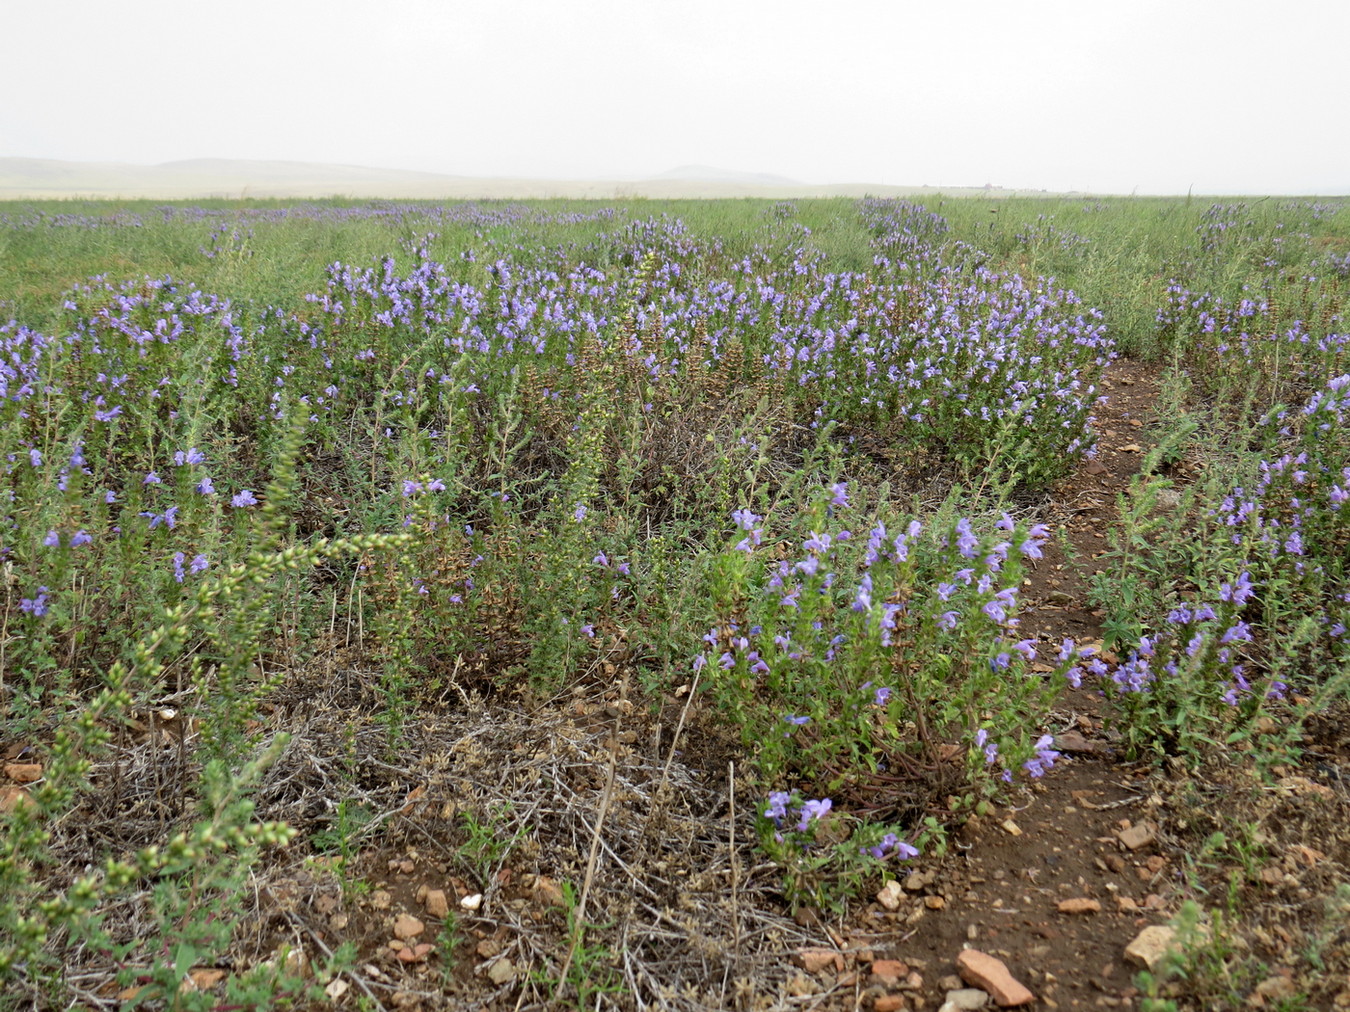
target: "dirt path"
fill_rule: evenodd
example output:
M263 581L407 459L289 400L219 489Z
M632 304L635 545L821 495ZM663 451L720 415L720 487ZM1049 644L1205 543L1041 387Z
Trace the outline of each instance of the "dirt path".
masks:
M1103 736L1098 698L1086 690L1067 696L1052 728L1067 759L1017 798L1012 807L966 824L950 855L936 867L920 863L904 882L904 897L895 911L873 903L837 937L846 966L836 979L841 1008L938 1008L949 990L967 986L956 976L956 959L965 947L997 957L1047 1008L1132 1008L1136 1005L1135 969L1123 962L1124 949L1146 925L1162 923L1176 911L1168 890L1177 869L1159 846L1151 813L1162 801L1149 788L1148 771L1122 765ZM1127 487L1149 447L1147 438L1159 377L1158 368L1126 361L1113 364L1102 384L1108 400L1098 415L1099 453L1056 488L1044 520L1063 531L1076 567L1056 543L1030 574L1022 627L1046 644L1057 644L1067 635L1082 643L1101 639L1101 612L1092 610L1083 571L1106 546L1106 533L1117 517L1116 495Z

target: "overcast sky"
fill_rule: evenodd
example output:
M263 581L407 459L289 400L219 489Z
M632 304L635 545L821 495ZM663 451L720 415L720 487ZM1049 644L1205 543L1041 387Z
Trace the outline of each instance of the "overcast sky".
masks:
M298 160L508 177L640 179L689 163L784 176L803 182L1000 186L1126 193L1350 193L1350 80L1346 72L1350 0L930 0L230 0L0 0L5 101L0 102L0 155L153 164L202 157Z

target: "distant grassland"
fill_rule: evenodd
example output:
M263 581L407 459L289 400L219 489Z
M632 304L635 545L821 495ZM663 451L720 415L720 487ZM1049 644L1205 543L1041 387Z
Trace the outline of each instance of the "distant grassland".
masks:
M868 235L846 198L791 201L794 221L811 231L786 233L774 222L770 200L474 201L463 203L333 200L297 203L288 200L204 201L176 205L158 201L53 201L0 203L0 311L27 321L52 312L62 292L93 274L121 277L170 275L224 296L288 305L317 284L328 261L360 264L391 252L390 245L424 228L436 230L431 253L451 263L468 247L518 254L524 245L543 247L588 242L622 222L666 216L680 220L696 237L717 237L731 248L747 251L762 242L795 242L819 252L835 269L864 270L872 263ZM1153 315L1173 277L1219 294L1234 295L1267 262L1287 271L1350 254L1343 216L1315 212L1339 203L1270 198L1213 202L1164 198L931 198L914 202L945 217L954 237L979 248L995 263L1026 273L1052 276L1107 314L1113 334L1127 353L1156 354ZM203 253L238 231L247 232L247 270L239 254L207 257ZM1222 237L1222 253L1203 250L1206 230ZM570 215L589 216L603 208L607 216L586 223L564 224ZM1241 208L1225 218L1222 207Z

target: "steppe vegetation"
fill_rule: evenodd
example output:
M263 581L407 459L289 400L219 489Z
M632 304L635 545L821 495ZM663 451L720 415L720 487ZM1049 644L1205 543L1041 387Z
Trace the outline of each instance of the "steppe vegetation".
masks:
M1152 1009L1350 1005L1350 840L1345 696L1350 685L1350 214L1339 200L961 200L589 204L15 204L0 209L1 747L0 1008L502 1007L847 1007L876 998L837 981L805 987L790 961L808 943L872 915L884 883L954 859L962 832L998 821L1073 764L1067 706L1113 762L1193 814L1162 825L1181 875L1165 898L1184 944L1114 1001ZM1093 551L1068 536L1063 491L1097 456L1106 380L1127 360L1160 377L1110 524ZM1089 636L1036 636L1029 618L1053 573L1080 580ZM1277 931L1253 910L1284 909Z

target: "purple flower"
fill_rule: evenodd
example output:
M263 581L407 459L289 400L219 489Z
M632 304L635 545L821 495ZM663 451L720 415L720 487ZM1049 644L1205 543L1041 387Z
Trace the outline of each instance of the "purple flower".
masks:
M202 480L196 485L196 491L203 495L214 495L216 491L209 476L204 476Z
M186 555L182 552L176 552L172 558L172 565L176 582L182 584L185 574L183 564Z
M609 561L603 550L595 555L592 560L593 564L603 567L609 567Z
M57 531L53 529L48 531L43 540L43 545L47 547L58 547L60 542L59 536Z
M20 603L20 610L40 618L49 611L49 588L45 586L39 586L37 595L33 598L21 598Z
M1038 739L1035 746L1036 755L1022 765L1033 778L1040 778L1054 763L1060 757L1061 753L1053 749L1053 737L1047 734Z
M36 468L41 466L43 462L43 458L41 453L38 449L34 448L29 450L30 463L32 467Z
M868 611L872 605L871 591L872 587L872 581L870 575L865 573L863 576L851 607L856 611Z
M1255 584L1251 579L1249 573L1245 571L1239 575L1234 585L1226 583L1222 584L1219 593L1220 601L1244 604L1253 596Z
M85 530L81 529L71 536L70 543L70 547L78 547L92 542L93 538Z
M796 726L802 726L809 722L811 718L808 716L799 716L791 714L785 714L783 718L785 723Z
M148 472L143 480L143 485L158 484L162 483L160 478L154 470Z
M803 544L803 548L814 554L812 555L828 552L832 541L831 537L828 533L824 534L818 534L813 531L810 536Z
M879 860L893 853L903 861L918 856L919 851L893 833L887 833L878 845L868 848L862 848L859 853L868 854Z
M781 824L781 820L786 817L786 810L791 796L786 792L772 792L769 799L769 806L764 813L765 817L771 819L777 824Z
M752 529L762 518L754 514L747 507L733 512L732 516L737 526L741 529L748 531Z
M252 491L248 489L244 489L233 497L231 501L233 507L238 508L244 508L257 505L259 501Z
M806 831L811 821L823 819L833 806L830 798L815 800L807 800L802 803L800 820L796 828L800 832Z
M735 550L750 553L754 547L761 544L762 529L757 528L750 531L749 536L743 539L735 546Z
M177 451L174 456L174 462L176 466L191 465L197 465L205 462L206 458L196 447L191 447L186 453L182 451Z
M583 504L578 503L573 513L575 521L580 522L584 519L587 513L587 507Z
M878 706L884 706L889 699L892 693L892 689L888 687L879 687L874 690L873 698L874 704Z
M139 515L150 519L149 528L152 530L162 524L172 530L176 525L176 517L179 507L175 505L170 507L162 514L156 514L152 512L141 512Z
M957 547L960 554L967 559L973 559L980 540L972 533L969 518L961 518L956 525L955 532L957 536Z
M830 505L846 508L850 505L848 500L846 484L841 482L830 486L832 497L830 501Z
M204 554L197 554L192 560L189 566L190 573L196 574L205 571L210 565L209 561Z

